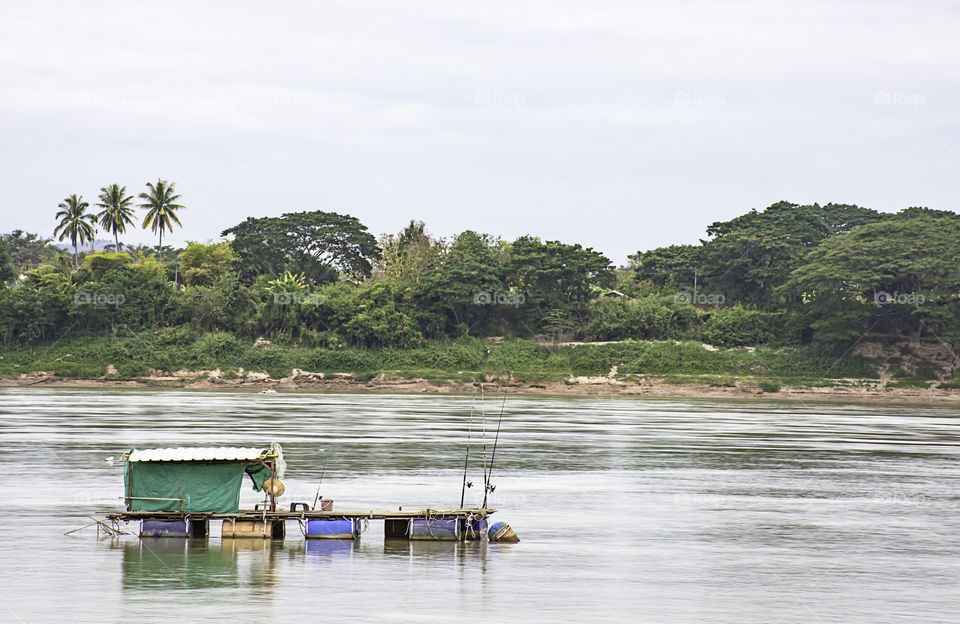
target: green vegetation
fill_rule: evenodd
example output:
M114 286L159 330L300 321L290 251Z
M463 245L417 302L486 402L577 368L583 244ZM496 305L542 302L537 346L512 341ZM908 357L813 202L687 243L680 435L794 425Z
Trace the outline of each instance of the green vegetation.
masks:
M78 247L88 240L92 241L94 237L94 225L97 219L94 215L86 213L89 203L84 201L82 197L74 194L69 196L59 204L60 211L55 215L59 221L54 233L61 241L68 237L74 249L74 262L75 268L79 268Z
M781 384L774 380L763 380L759 383L759 387L762 392L773 393L778 392L781 388Z
M194 332L180 328L115 337L65 338L59 342L16 349L0 361L0 376L8 377L40 370L68 377L102 377L108 364L115 366L118 378L144 376L153 371L171 373L179 370L266 371L274 378L288 377L294 368L321 373L354 373L371 377L380 373L437 380L480 380L500 377L523 381L560 381L573 376L606 376L616 364L619 368L619 379L637 379L641 376L660 378L687 374L687 380L731 386L734 378L766 379L770 375L797 383L815 381L825 377L875 377L872 362L859 356L844 359L842 367L835 367L836 353L809 349L705 350L698 342L630 342L557 346L524 340L489 341L477 338L435 341L417 348L311 347L272 344L256 346L227 332Z
M822 386L885 378L887 387L955 387L955 358L929 355L931 344L953 353L952 343L960 339L960 216L913 207L891 215L849 205L801 206L784 202L707 227L707 241L637 252L626 267L615 268L603 254L580 245L523 236L511 241L468 230L448 240L433 238L418 221L396 234L376 238L353 216L318 210L247 219L221 233L229 240L164 247L163 242L185 208L172 182L159 180L138 196L146 214L141 226L158 233L158 247L121 247L120 237L133 222L131 198L119 183L101 188L98 215L89 214L82 196L72 195L60 204L54 236L71 241L73 259L46 239L17 230L0 237L0 376L49 371L63 376L102 377L132 378L158 371L220 369L233 378L256 370L287 377L294 368L315 372L410 376L436 380L504 379L557 381L609 375L635 383L647 378L730 387L743 380L764 392L775 392L783 385ZM106 251L82 251L100 224L115 240Z
M175 202L181 197L175 191L175 183L169 183L163 180L158 180L157 184L147 183L148 191L137 196L145 202L138 205L148 211L142 223L143 228L151 227L152 232L159 232L158 247L158 253L162 262L162 242L164 230L172 232L174 223L180 227L181 224L175 212L185 207Z
M103 209L96 217L99 221L100 225L113 234L115 242L115 249L120 251L119 234L125 233L127 225L133 225L133 209L131 205L133 198L126 195L126 187L115 183L106 187L102 187L97 206Z

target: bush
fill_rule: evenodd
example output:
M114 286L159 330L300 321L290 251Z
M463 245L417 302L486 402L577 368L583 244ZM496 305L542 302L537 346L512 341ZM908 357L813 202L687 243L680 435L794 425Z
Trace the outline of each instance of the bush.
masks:
M773 340L777 321L780 315L776 314L743 308L740 304L727 308L719 308L711 312L702 329L701 338L708 344L720 346L739 346L764 344Z
M916 365L914 375L915 378L926 381L938 380L943 372L943 368L933 362L923 361Z
M273 378L287 377L291 374L293 366L291 362L290 352L286 349L278 347L259 348L250 346L242 354L240 365L250 371L261 371L266 372Z
M642 345L634 354L633 358L625 363L620 369L621 373L628 374L632 373L660 375L684 373L705 374L718 374L728 372L737 372L741 368L736 354L722 351L709 351L697 343L685 342L683 343L651 343Z
M223 332L204 333L190 348L192 362L195 367L206 368L214 368L221 365L228 366L236 366L244 352L246 346L237 338L231 334Z
M777 392L781 389L781 385L779 382L772 380L763 380L759 383L759 387L762 392L769 393L773 393Z
M340 350L318 349L311 350L303 359L305 368L312 371L329 372L357 372L375 370L380 368L378 358L371 352L365 349L349 348Z
M651 295L634 299L624 297L595 299L591 304L590 320L583 333L585 339L603 341L629 339L665 339L678 337L682 324L676 308L666 304L658 297Z
M490 353L487 364L487 368L493 370L500 370L521 371L542 369L550 354L550 350L545 346L532 342L515 340L517 341L506 341L490 345Z
M905 379L887 383L885 387L889 389L898 388L929 388L929 383L925 381L914 379Z

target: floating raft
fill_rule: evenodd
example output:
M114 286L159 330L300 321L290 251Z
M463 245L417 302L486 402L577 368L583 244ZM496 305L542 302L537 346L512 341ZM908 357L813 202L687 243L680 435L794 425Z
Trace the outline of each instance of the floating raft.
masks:
M307 539L357 539L371 520L383 520L385 537L416 540L464 540L517 541L516 536L504 522L489 526L488 517L497 510L484 507L446 510L427 508L414 511L390 510L332 511L333 501L323 499L319 510L310 508L306 502L291 502L289 511L278 508L278 500L285 490L281 481L286 469L282 448L276 442L267 447L227 447L132 449L123 455L124 471L125 511L104 514L112 522L140 522L140 537L207 537L211 521L221 521L221 537L284 539L288 520L297 521ZM240 490L245 476L250 476L254 490L264 492L264 501L251 510L239 509Z
M478 540L488 535L488 517L497 511L490 508L450 509L422 509L413 511L395 510L326 511L318 510L277 511L243 510L232 513L218 513L158 511L125 511L105 514L108 521L141 522L140 537L206 537L209 533L209 521L222 520L222 538L265 538L282 539L286 533L286 521L293 520L303 524L305 537L309 539L358 539L366 520L384 520L384 536L388 538L434 540Z

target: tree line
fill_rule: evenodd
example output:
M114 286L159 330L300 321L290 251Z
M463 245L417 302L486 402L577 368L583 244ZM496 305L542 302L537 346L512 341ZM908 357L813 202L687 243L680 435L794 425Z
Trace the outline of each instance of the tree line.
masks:
M146 331L188 336L217 331L240 340L269 340L316 347L419 347L431 341L469 336L510 336L548 341L695 340L722 346L759 345L850 344L867 336L889 339L960 341L960 217L952 212L910 207L892 215L853 205L779 203L710 225L700 243L637 251L622 268L592 248L526 235L511 241L469 229L449 239L433 237L422 222L413 221L400 232L376 237L354 216L317 210L250 218L223 231L221 242L189 242L184 248L163 247L163 234L180 223L177 213L184 209L174 184L159 180L138 196L146 216L141 223L159 234L157 248L121 246L120 236L132 222L133 201L118 184L101 189L99 214L88 213L81 197L71 196L60 205L54 236L72 241L73 263L48 239L18 230L0 237L0 343L9 345L53 340L64 334L116 335ZM94 222L112 232L115 245L104 251L82 252Z
M133 225L134 208L132 204L135 198L126 194L126 187L116 183L100 188L99 200L95 205L101 209L98 213L87 212L90 204L84 200L82 195L70 194L58 206L59 210L56 214L58 222L53 234L61 241L69 239L74 250L75 269L79 269L79 247L86 242L94 242L98 224L114 236L116 250L120 250L119 234L125 233L127 225ZM184 207L176 202L181 198L175 191L175 183L159 180L155 183L146 182L147 190L136 197L144 201L136 206L146 210L141 226L159 234L158 253L162 260L162 241L164 231L172 231L174 223L181 225L176 212Z

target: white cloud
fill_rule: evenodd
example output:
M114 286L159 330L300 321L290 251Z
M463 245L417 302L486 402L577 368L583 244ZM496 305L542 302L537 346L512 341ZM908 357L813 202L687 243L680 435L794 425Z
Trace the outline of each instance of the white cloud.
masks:
M510 237L528 233L591 245L618 261L639 248L697 240L708 223L779 201L848 201L890 211L918 203L952 210L960 143L956 121L958 12L950 3L840 2L419 2L162 3L56 3L8 5L0 32L0 232L18 227L49 234L59 199L76 191L92 198L100 186L117 181L136 189L159 176L176 181L188 208L173 242L210 238L249 215L317 208L352 213L376 232L397 230L411 218L423 219L434 233L449 235L469 227Z

